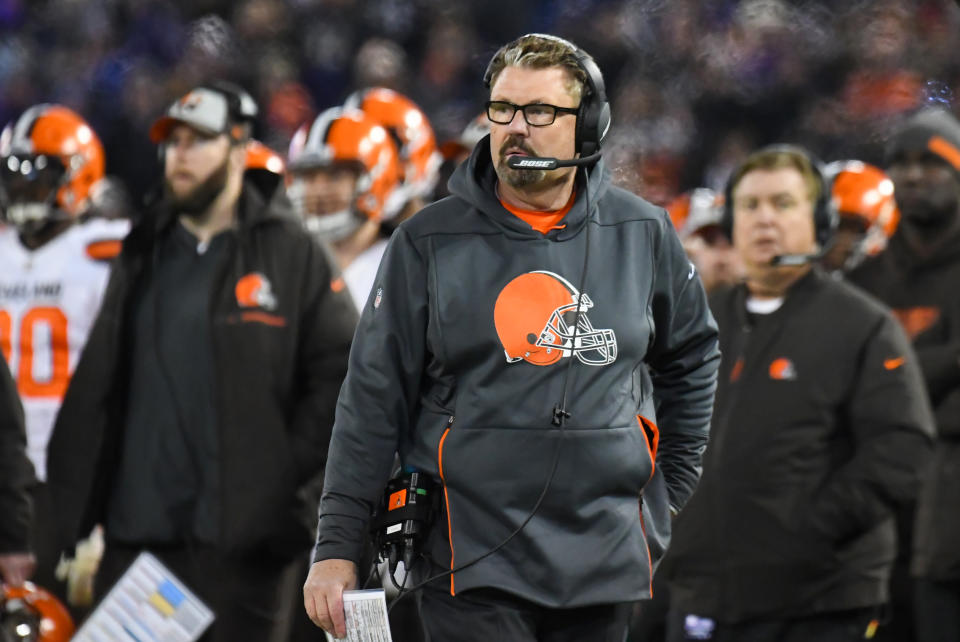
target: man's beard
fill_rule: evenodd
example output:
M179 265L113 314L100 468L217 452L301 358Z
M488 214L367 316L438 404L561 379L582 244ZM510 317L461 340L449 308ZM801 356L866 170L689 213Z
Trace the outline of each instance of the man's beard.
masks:
M547 177L548 170L530 169L513 169L508 166L506 152L511 147L519 149L533 157L539 156L525 144L523 140L509 135L501 145L497 160L497 173L500 179L511 187L520 189L544 183Z
M168 201L177 213L194 219L201 218L225 187L228 179L229 157L227 157L219 167L212 172L210 176L184 196L178 196L173 192L169 180L165 181L165 195Z
M907 224L922 230L933 233L952 224L957 217L957 204L955 200L940 202L927 199L918 200L902 204L907 206L901 206L902 218Z

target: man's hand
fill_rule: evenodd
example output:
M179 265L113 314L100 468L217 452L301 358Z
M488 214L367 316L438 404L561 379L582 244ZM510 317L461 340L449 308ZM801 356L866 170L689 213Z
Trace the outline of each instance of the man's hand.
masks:
M82 540L75 545L75 558L66 558L62 555L55 571L56 578L67 583L67 600L70 605L78 607L88 607L92 605L94 600L94 579L101 561L105 547L104 535L102 526L96 525L91 532L88 538Z
M346 637L346 629L342 595L344 590L354 590L357 585L357 565L352 561L340 559L329 559L315 562L310 569L308 576L303 588L304 594L304 603L307 614L314 623L337 638Z
M2 578L3 582L12 586L21 586L33 574L36 564L35 556L31 553L8 553L6 554L0 554L0 578Z

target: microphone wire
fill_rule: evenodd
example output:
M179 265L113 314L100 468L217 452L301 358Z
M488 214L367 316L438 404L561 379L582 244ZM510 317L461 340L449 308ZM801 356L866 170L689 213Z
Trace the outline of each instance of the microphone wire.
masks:
M586 228L584 258L574 320L574 329L571 341L569 361L564 374L563 394L560 404L554 407L551 424L558 427L560 432L553 455L549 474L536 502L522 523L497 545L473 559L430 577L414 585L396 597L388 608L388 614L403 597L418 591L428 584L466 569L474 565L500 550L525 528L539 510L554 480L565 435L566 420L572 416L566 409L568 389L571 369L576 355L576 344L587 273L590 245L590 234L592 214L592 206L589 189L589 172L584 169L584 197L586 209Z

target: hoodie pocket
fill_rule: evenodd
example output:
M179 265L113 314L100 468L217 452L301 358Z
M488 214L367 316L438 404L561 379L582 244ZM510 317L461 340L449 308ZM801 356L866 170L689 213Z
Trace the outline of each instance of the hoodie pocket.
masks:
M656 424L652 421L641 415L637 415L638 422L643 432L646 441L647 449L650 458L651 466L651 477L655 468L655 463L659 440L659 430Z
M589 582L591 563L570 559L570 551L581 550L604 551L604 566L627 568L648 556L639 514L638 496L652 475L651 447L645 432L634 425L620 428L547 430L452 426L441 440L442 470L454 567L469 561L500 544L525 522L540 501L535 515L498 555L501 560L488 563L506 572L514 564L516 569L553 568L564 559L563 574ZM550 578L525 577L523 581L549 585Z

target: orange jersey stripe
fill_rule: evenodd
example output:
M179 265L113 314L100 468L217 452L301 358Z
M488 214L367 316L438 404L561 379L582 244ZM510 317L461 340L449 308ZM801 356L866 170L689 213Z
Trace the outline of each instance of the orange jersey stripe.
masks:
M949 162L956 170L960 171L960 152L957 148L940 136L932 136L927 145L929 149Z
M111 239L107 240L93 241L86 246L86 252L89 258L100 261L108 261L118 256L122 248L122 240Z
M885 359L883 364L885 369L889 370L893 370L899 367L905 363L905 357L898 357L898 358Z
M274 315L262 312L252 311L241 313L241 319L246 322L257 322L277 327L282 327L286 326L286 320L283 316Z

